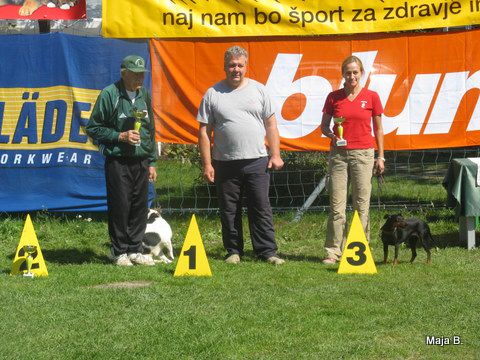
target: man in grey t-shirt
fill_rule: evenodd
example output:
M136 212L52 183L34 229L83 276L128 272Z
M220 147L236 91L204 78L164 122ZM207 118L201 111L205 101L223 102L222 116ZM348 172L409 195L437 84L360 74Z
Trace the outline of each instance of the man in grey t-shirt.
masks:
M276 265L281 265L285 261L276 255L277 248L274 237L273 218L268 196L270 176L267 169L280 170L284 163L280 156L279 135L271 101L265 87L254 80L244 77L247 70L248 52L237 45L226 50L224 58L224 67L226 78L207 90L200 105L197 117L199 124L198 142L203 166L203 177L210 182L215 181L221 216L223 244L227 252L226 262L235 264L239 263L244 251L242 223L242 195L246 194L250 233L254 251L258 257ZM265 138L268 145L268 153L265 144ZM213 134L213 151L212 148L212 132Z

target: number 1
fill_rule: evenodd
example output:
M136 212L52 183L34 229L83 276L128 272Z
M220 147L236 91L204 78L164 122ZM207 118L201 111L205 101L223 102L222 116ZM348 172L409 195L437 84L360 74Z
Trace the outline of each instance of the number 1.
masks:
M189 257L189 269L191 270L196 268L196 246L194 245L192 245L189 249L183 252L183 254Z

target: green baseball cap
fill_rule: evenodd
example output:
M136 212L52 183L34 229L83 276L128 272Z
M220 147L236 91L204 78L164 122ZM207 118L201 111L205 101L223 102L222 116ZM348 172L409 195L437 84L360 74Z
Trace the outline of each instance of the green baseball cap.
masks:
M133 72L137 73L149 71L145 68L145 60L141 57L137 55L129 55L123 59L121 66L121 69L126 69Z

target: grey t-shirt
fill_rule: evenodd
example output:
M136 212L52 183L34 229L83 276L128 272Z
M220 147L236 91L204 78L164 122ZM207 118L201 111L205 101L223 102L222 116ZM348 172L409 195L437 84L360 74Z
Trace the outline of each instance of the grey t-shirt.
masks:
M259 158L267 155L265 140L266 131L264 121L270 117L274 112L271 100L264 85L249 78L247 84L239 89L231 89L222 81L207 90L201 102L197 116L198 122L209 124L213 129L214 144L212 155L213 159L222 161Z

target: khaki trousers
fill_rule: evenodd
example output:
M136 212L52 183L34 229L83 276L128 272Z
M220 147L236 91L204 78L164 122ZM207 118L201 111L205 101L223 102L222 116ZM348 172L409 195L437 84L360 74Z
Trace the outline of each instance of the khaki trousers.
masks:
M333 148L330 154L329 163L329 177L328 188L330 196L330 211L327 226L327 235L325 245L325 249L327 253L327 257L339 260L342 254L343 248L347 237L346 212L348 189L349 184L351 184L352 205L353 210L357 210L366 235L367 240L369 240L369 211L371 191L371 181L374 162L374 149L347 150L343 149Z

